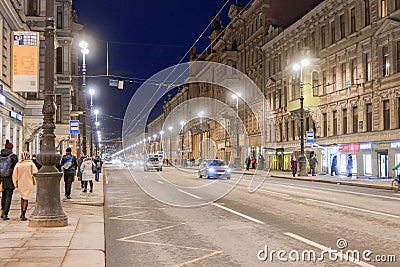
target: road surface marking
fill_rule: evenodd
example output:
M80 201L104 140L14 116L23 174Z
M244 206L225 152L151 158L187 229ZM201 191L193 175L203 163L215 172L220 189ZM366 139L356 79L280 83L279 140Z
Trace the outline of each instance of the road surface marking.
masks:
M159 182L157 183L164 184L164 182L160 181L156 181Z
M222 251L215 251L211 253L195 259L188 261L185 262L174 266L175 267L180 267L194 263L204 259L207 258L211 257L218 254L222 253Z
M126 237L118 239L116 240L123 241L128 241L128 242L130 241L126 239L128 239L144 235L151 233L152 233L168 229L183 225L185 225L185 223L179 223L179 224L167 226L167 227L160 228L145 232L134 235L133 235Z
M283 233L286 235L293 238L312 246L318 248L322 250L320 251L331 251L331 248L326 247L320 244L307 239L292 233ZM339 253L332 253L338 255L340 258L340 255L344 259L357 265L365 267L374 267L374 265L371 265L367 263L360 261L356 261L356 259L351 256L344 254L337 252Z
M394 218L400 218L400 216L391 214L374 211L360 208L358 208L350 206L343 205L334 203L317 200L307 198L307 200L314 202L330 205L339 207L346 208L354 210L361 211L378 215L381 215Z
M274 194L283 196L290 197L291 195L283 193L276 192L262 189L257 189L260 191L266 192Z
M183 193L193 197L197 199L203 199L201 197L197 196L183 190L178 189L178 191L182 192Z
M400 201L400 198L396 197L385 196L372 194L366 193L358 192L343 190L332 189L320 187L316 187L310 186L301 185L300 187L303 188L307 188L321 190L336 192L353 194L358 195L370 196L374 197L387 199L396 200ZM294 187L298 188L299 186L295 185L291 185L283 183L281 183L271 182L270 184L282 185L288 187Z
M225 210L242 217L257 223L261 224L265 224L265 223L257 219L253 218L249 216L233 210L218 204L214 203L211 205L213 205L220 208Z

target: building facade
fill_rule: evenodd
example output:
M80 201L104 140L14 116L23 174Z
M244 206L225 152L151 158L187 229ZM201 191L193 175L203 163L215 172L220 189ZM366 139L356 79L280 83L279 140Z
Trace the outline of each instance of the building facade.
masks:
M232 5L229 11L230 23L222 28L218 17L214 18L210 36L211 46L206 52L198 54L192 48L191 61L207 61L223 63L239 70L251 78L262 91L268 104L265 108L272 112L274 120L255 121L254 115L247 106L239 102L239 115L249 135L240 152L241 162L248 155L264 154L268 166L281 170L290 170L289 156L293 154L300 155L300 84L303 83L304 109L304 129L313 136L305 146L306 156L316 153L319 162L318 173L330 173L332 157L338 155L338 169L341 174L346 173L347 158L351 155L353 162L352 173L358 176L372 176L385 177L392 176L391 167L400 161L400 0L372 0L354 1L327 0L309 4L318 4L294 22L290 19L279 21L279 14L274 11L274 1L255 1L248 6ZM165 104L164 117L175 107L190 99L202 96L216 98L232 106L229 92L208 84L189 84ZM223 142L223 135L219 134L215 125L223 125L223 116L215 116L215 120L210 120L210 133L186 131L195 144L199 142L197 135L202 134L203 139L208 137L218 144ZM219 145L216 153L222 158L233 156L221 154L228 150L236 154L232 139L225 146ZM302 75L292 69L292 65L307 57L311 64L302 69ZM200 77L202 70L192 70L192 76ZM198 156L197 147L193 145L192 154ZM232 136L233 129L226 127L227 131ZM303 133L305 140L309 136Z
M44 65L45 59L44 34L46 14L46 0L5 0L0 3L1 48L0 52L2 63L0 82L1 92L0 98L1 122L1 144L3 147L6 139L14 143L14 153L19 153L24 150L28 150L32 154L40 153L40 146L41 126L43 122L42 114L44 82ZM69 122L72 116L82 113L85 107L80 104L78 82L78 56L76 40L82 27L77 20L76 12L72 4L72 0L54 0L55 4L56 38L56 49L54 61L55 67L55 95L54 99L56 108L55 120L56 126L55 132L57 150L61 153L69 146L74 148L75 153L79 152L79 143L71 141ZM34 70L38 79L34 86L35 90L17 90L15 79L17 66L12 62L19 59L16 46L15 33L20 31L34 34L38 33L38 44L37 61Z

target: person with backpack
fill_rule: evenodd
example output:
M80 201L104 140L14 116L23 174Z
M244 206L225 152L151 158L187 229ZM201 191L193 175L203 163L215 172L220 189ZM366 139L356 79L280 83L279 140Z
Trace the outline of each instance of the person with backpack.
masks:
M0 181L3 188L1 202L1 218L4 220L9 220L8 214L11 206L13 192L15 188L12 180L12 176L15 165L18 163L18 156L12 153L13 145L7 138L5 148L1 150L0 163Z
M15 165L14 170L12 176L13 182L15 187L19 189L21 197L21 215L20 217L21 221L26 221L27 219L25 215L27 210L28 204L28 200L31 199L34 185L36 185L36 180L33 174L39 172L36 166L32 160L30 160L30 154L26 151L22 152L20 161Z
M61 169L62 170L64 174L65 190L65 196L67 199L71 199L71 191L72 183L74 180L75 174L78 167L77 161L76 157L71 154L72 151L70 147L66 149L66 153L65 156L64 154L60 163Z

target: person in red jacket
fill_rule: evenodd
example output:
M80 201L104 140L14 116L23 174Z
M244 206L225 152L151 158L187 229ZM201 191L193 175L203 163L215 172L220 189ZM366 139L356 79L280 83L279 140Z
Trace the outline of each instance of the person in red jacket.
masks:
M296 173L297 173L298 163L296 158L293 154L291 157L291 168L293 177L295 177Z

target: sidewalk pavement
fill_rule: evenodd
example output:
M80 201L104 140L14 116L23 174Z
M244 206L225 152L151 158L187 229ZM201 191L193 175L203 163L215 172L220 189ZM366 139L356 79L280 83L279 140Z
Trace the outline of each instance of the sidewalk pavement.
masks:
M71 199L62 199L62 207L68 218L68 225L64 227L44 228L34 228L28 227L28 221L20 221L20 195L17 188L14 192L11 209L9 213L10 220L6 221L0 220L0 266L11 267L37 267L49 266L54 267L59 266L72 267L98 267L105 266L104 212L103 207L104 203L103 182L104 182L102 174L99 182L93 181L94 184L93 193L83 193L81 186L80 181L73 182ZM33 212L35 204L36 191L29 203L27 214L28 217ZM64 197L64 182L61 178L60 187L60 195Z
M391 190L392 188L391 186L392 178L368 177L365 176L361 177L352 176L354 177L348 177L343 175L331 176L327 174L319 174L315 176L297 176L293 177L291 172L287 171L268 171L252 169L248 170L243 169L241 170L233 170L233 173L238 174L249 175L253 175L255 174L263 176L268 175L268 177L273 178L286 179L306 181L318 182L345 185L363 187L380 189ZM196 172L199 168L195 166L190 166L183 168L177 166L178 169L183 171Z

